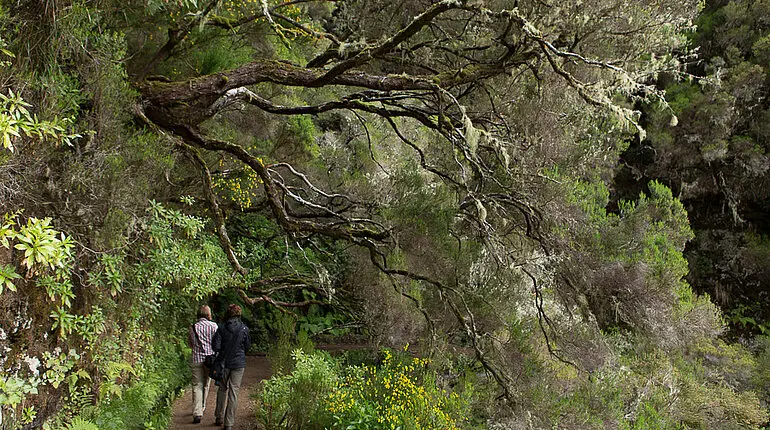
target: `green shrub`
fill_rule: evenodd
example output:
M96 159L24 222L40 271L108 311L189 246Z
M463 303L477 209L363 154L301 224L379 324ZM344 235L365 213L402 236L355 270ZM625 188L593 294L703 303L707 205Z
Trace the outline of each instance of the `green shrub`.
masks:
M581 375L565 376L556 369L542 372L534 385L521 384L523 403L515 413L519 416L532 416L535 421L534 427L550 427L562 429L595 429L616 428L624 430L674 430L690 428L705 429L759 429L768 419L767 411L762 407L756 391L760 391L759 379L751 379L761 372L753 357L743 348L718 341L700 343L686 355L655 349L645 352L625 350L585 380Z
M260 419L267 429L285 428L290 429L317 429L326 428L330 421L325 409L325 401L339 384L338 373L331 358L320 353L306 354L300 349L296 349L292 355L294 362L294 369L291 373L273 377L265 383L258 412Z
M170 422L172 405L182 386L189 382L188 367L180 343L166 341L153 344L147 353L148 360L145 364L145 370L134 384L119 391L116 396L97 406L85 410L81 416L74 419L71 426L78 422L92 422L101 430L112 429L119 430L155 428L156 429L167 428Z
M468 416L468 402L456 393L448 394L437 386L434 373L428 370L428 359L414 358L405 355L394 355L390 350L385 350L382 364L378 366L362 366L349 368L346 376L339 387L327 398L326 409L333 417L333 428L342 429L369 429L376 428L399 429L456 429Z
M315 348L307 333L302 330L295 332L295 319L288 315L278 314L271 325L273 332L276 333L277 339L269 348L268 353L274 374L286 374L291 372L295 362L295 350L299 349L309 355Z
M429 360L409 357L405 354L394 355L391 351L385 349L383 360L379 366L371 365L350 366L343 369L328 355L317 353L309 355L297 349L294 353L295 367L291 374L273 377L265 383L258 413L261 421L267 429L382 429L454 429L465 423L469 412L468 401L456 393L448 394L438 386L434 373L428 370Z

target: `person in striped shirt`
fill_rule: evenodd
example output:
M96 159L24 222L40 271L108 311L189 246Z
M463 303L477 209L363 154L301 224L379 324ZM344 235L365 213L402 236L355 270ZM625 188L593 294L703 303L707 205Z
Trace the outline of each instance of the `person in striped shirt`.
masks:
M193 400L193 424L200 423L205 407L209 389L210 381L207 370L204 364L205 356L214 354L212 347L212 339L219 325L211 321L211 311L208 305L204 305L199 308L197 315L197 321L189 328L189 343L192 349L192 356L190 365L192 374Z

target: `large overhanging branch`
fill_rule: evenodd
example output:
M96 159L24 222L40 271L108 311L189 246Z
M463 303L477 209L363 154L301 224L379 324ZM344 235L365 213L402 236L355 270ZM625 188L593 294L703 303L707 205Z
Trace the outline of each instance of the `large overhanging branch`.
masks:
M292 87L303 87L312 88L321 86L317 81L322 75L317 69L309 69L274 60L259 60L229 71L181 82L167 82L151 81L140 83L139 88L143 96L146 114L152 120L166 129L181 125L196 125L209 118L214 110L210 109L222 97L230 91L265 82ZM443 91L507 72L508 63L493 65L475 65L435 75L380 75L363 72L348 71L335 77L325 84L354 88L363 88L382 92L405 91ZM339 108L333 101L314 109L326 109ZM361 110L371 109L378 114L388 111L360 105ZM255 99L254 103L260 103L260 99ZM400 115L410 116L407 112Z
M364 88L385 93L394 91L415 92L425 91L444 92L463 87L468 91L487 78L506 74L514 68L529 66L544 59L550 63L554 72L563 78L590 104L620 112L601 89L595 89L571 75L556 59L606 70L628 81L634 78L616 63L592 59L584 55L559 48L540 32L520 10L490 10L475 2L463 0L442 0L431 5L405 26L378 44L365 46L347 56L338 51L339 61L327 70L318 68L319 63L312 61L305 67L274 60L262 59L231 70L182 82L145 82L140 85L148 117L166 129L181 125L197 125L217 112L216 106L236 92L243 91L246 87L265 82L271 82L278 85L314 88L333 85L351 88ZM438 29L452 21L465 22L467 27L460 34L444 33L445 39L459 38L459 48L436 47L455 60L446 62L444 71L422 75L409 74L382 74L362 69L376 59L383 59L391 53L403 55L436 44L420 40L410 46L406 44L428 27ZM396 114L414 117L422 122L432 114L414 116L407 108L394 112L349 97L314 106L298 107L275 106L252 92L248 102L270 112L283 114L316 113L333 109L352 108L388 117ZM470 24L487 25L498 33L478 44L470 37L466 39L464 34ZM245 23L258 15L273 14L286 3L234 22L209 22L213 25L225 26ZM438 120L426 125L442 132L445 126L439 113ZM340 41L328 35L322 35L336 46L326 52L337 51ZM191 21L203 19L215 2ZM622 111L623 115L638 126L628 112ZM477 57L466 53L484 53ZM458 99L464 92L459 90ZM446 14L453 10L459 13Z
M393 36L382 43L376 46L369 48L363 50L351 58L341 62L313 82L313 86L323 86L330 83L345 72L368 63L371 59L385 54L390 52L402 43L410 38L419 32L435 18L439 15L449 10L457 8L463 4L457 0L444 0L430 6L426 11L414 18L412 22Z
M410 106L395 103L410 100L420 100L431 95L431 93L419 92L412 92L403 94L373 91L353 94L340 99L316 105L294 106L285 106L274 103L260 96L247 88L237 88L228 91L209 108L208 115L212 115L238 102L246 103L257 107L266 112L279 115L294 115L309 114L313 115L336 110L350 110L370 113L385 118L411 118L430 128L437 129L441 128L438 122L443 121L443 128L448 129L459 126L459 122L443 117L439 120L432 119L430 114Z
M187 127L178 130L183 138L199 147L209 150L225 152L252 168L263 182L262 186L266 196L268 204L277 223L288 233L316 233L329 237L356 243L364 239L373 240L380 242L387 240L391 235L377 223L371 220L351 219L341 223L323 223L292 217L288 212L283 200L285 194L281 186L271 173L269 167L265 165L257 158L240 146L224 141L208 138L192 127Z

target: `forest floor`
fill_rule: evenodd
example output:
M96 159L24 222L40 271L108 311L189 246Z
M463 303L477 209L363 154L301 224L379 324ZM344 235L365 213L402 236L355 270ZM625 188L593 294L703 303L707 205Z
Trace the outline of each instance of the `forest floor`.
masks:
M271 376L271 366L268 358L263 355L246 356L246 366L239 394L239 399L235 422L233 430L251 430L259 428L254 410L254 400L252 395L262 380L267 379ZM215 413L217 388L212 381L203 417L201 424L192 424L192 392L189 386L185 391L184 395L177 399L174 405L172 422L169 428L171 430L188 430L222 428L215 426Z

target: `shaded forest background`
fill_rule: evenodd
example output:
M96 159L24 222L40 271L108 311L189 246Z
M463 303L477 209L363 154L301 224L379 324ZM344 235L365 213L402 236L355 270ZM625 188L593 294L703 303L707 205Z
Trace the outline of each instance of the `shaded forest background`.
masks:
M770 331L770 1L564 1L272 1L50 1L0 1L0 368L0 429L166 428L170 404L188 380L187 328L201 303L210 303L217 314L232 301L242 304L258 350L269 351L277 373L329 384L300 389L279 378L261 392L260 418L267 428L347 428L354 423L398 423L405 428L762 428L769 423ZM357 388L342 375L377 378L358 362L419 381L420 386L403 385L428 406L420 413L379 410L381 391L362 397L356 410L323 390ZM312 342L365 342L385 349L371 357L348 357L343 364L313 353Z

